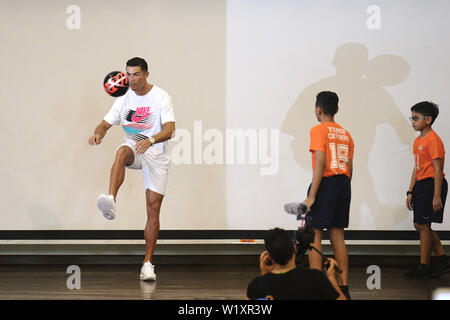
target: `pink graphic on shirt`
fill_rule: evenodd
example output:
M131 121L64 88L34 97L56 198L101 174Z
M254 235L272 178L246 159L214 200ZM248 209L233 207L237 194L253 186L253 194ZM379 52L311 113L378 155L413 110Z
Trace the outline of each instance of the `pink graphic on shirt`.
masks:
M138 122L146 118L152 114L152 112L150 112L151 107L138 107L137 106L136 111L132 116L132 121L134 122Z

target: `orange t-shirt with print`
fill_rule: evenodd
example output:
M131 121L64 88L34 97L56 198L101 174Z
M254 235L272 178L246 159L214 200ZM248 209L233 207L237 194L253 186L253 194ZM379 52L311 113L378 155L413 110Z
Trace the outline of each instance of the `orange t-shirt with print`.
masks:
M327 122L314 126L310 131L310 152L312 152L312 166L314 171L315 163L314 151L321 151L325 152L326 160L326 164L323 177L327 177L344 174L350 177L350 173L348 165L349 159L353 159L354 151L354 143L350 133L343 128L338 124L334 122Z
M432 162L436 159L442 159L444 166L445 156L445 150L444 145L440 137L432 130L424 137L418 136L415 140L413 146L413 150L415 163L416 175L416 180L422 180L428 178L434 178L435 170Z

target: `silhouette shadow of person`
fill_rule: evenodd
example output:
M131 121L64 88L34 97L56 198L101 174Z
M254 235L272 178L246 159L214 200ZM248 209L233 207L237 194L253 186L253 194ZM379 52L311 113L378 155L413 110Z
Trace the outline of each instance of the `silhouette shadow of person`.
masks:
M352 199L349 228L360 228L362 220L362 207L365 203L370 210L373 224L370 228L385 228L393 227L408 217L407 210L403 210L398 207L391 207L381 204L376 194L373 180L369 168L369 154L374 144L377 125L388 124L393 128L403 144L412 145L413 137L409 123L396 105L392 97L383 87L392 86L401 82L409 75L410 68L408 64L403 58L393 55L380 55L368 60L368 49L364 44L356 43L346 43L336 49L333 63L336 68L336 74L312 84L302 91L287 114L282 125L282 131L294 137L291 146L296 161L302 168L311 170L311 155L309 151L309 129L318 123L314 113L316 95L322 91L335 91L339 98L339 110L336 116L336 121L349 131L355 142L355 156L353 161L354 171L352 182ZM395 155L382 155L391 157Z

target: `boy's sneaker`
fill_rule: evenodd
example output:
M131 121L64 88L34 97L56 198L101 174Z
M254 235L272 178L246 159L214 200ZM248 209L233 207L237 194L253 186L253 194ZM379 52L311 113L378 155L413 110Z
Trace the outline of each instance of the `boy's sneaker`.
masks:
M448 272L450 272L450 259L446 256L441 256L443 257L438 257L438 261L436 266L433 268L432 275L433 277L437 277L442 275Z
M140 278L140 280L148 281L146 280L155 281L156 279L156 275L154 272L154 265L148 261L144 263L141 269Z
M103 215L106 219L111 220L115 218L115 214L116 206L113 195L109 195L101 194L98 199L97 204L98 207L100 211L102 211Z
M412 269L407 273L405 275L406 278L420 278L431 277L432 273L432 269L430 266L423 264L420 263L420 264Z

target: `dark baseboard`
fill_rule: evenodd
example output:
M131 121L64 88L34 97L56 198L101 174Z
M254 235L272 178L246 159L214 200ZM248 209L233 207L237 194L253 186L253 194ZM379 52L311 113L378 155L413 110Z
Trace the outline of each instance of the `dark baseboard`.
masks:
M62 265L66 266L71 265L139 265L142 263L143 255L124 256L88 255L73 255L69 256L57 255L39 255L35 256L25 255L0 255L0 265ZM217 265L239 265L258 268L259 255L214 255L188 256L176 255L172 256L164 255L155 255L152 262L156 265ZM371 256L355 255L349 255L349 266L355 268L366 268L370 265L376 265L382 267L397 267L401 268L410 266L418 263L418 256L383 256L375 255Z
M2 230L0 233L0 240L139 240L143 239L143 230ZM158 238L162 240L209 240L232 239L263 239L267 230L161 230ZM419 233L416 231L403 230L405 231L378 230L345 230L345 236L346 240L419 240ZM450 240L450 231L436 231L442 240ZM324 230L324 239L328 239L328 233Z

